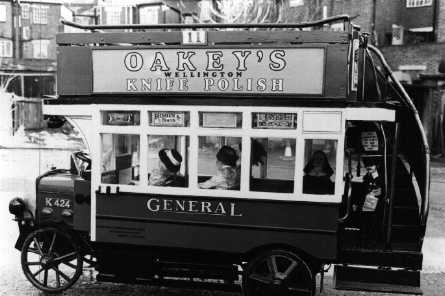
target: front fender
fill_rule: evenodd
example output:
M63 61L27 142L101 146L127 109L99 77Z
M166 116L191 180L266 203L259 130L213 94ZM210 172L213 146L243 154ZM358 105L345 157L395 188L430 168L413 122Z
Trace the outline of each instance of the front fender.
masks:
M23 221L18 221L19 233L19 235L16 242L14 246L17 250L21 251L23 244L27 236L34 230L35 230L35 227L25 223L26 224L22 224Z

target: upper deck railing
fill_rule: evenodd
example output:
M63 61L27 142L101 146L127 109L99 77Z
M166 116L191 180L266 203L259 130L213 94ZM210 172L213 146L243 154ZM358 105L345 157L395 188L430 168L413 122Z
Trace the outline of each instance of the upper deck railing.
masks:
M61 21L63 24L80 29L95 31L102 30L113 30L118 29L122 30L133 29L149 29L153 30L164 29L231 29L235 28L244 29L265 29L280 28L301 29L326 25L342 21L345 23L349 24L351 19L349 15L339 15L311 22L295 23L262 23L248 24L244 23L240 24L230 23L198 23L186 24L182 23L172 24L130 24L108 25L84 25L64 20Z

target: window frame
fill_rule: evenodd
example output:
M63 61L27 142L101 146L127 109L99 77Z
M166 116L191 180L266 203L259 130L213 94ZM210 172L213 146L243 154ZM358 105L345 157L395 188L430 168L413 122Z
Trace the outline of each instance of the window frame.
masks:
M32 48L32 58L41 60L44 59L49 59L49 54L50 40L46 39L38 39L34 40L31 40ZM39 55L36 54L39 53Z
M7 14L8 9L6 4L0 3L0 23L6 22L8 19L8 12Z
M145 5L139 8L138 11L139 24L150 25L155 24L159 24L163 21L161 19L162 5L158 4L153 4L149 5ZM146 14L152 15L156 15L156 19L152 21L142 21L142 17L148 15Z
M100 133L140 134L140 181L138 185L117 185L101 184L99 166L93 166L92 175L92 186L118 186L120 192L130 192L151 194L201 196L206 197L272 200L310 202L340 203L343 187L343 151L345 116L341 116L341 131L336 133L332 132L303 133L303 112L308 111L324 111L319 108L284 107L218 106L217 112L231 112L242 113L242 128L207 128L199 126L199 112L215 112L215 106L160 105L96 105L93 118L96 129L94 135L95 139L92 143L92 152L93 163L100 163ZM266 138L266 137L295 139L294 188L293 193L285 193L250 191L250 166L251 142L253 138ZM202 189L198 187L198 164L199 136L213 136L240 137L242 146L241 161L240 190L230 190ZM188 187L177 188L173 187L148 186L148 135L183 135L189 137L188 173ZM304 144L306 139L318 139L337 139L337 148L335 188L335 195L324 195L302 194L304 160ZM271 129L270 133L265 129L257 129L252 126L252 117L255 112L297 113L297 129ZM149 111L180 111L189 112L189 126L183 127L159 127L149 126ZM140 126L111 126L103 125L101 121L101 111L140 111ZM344 109L330 109L325 112L335 111L343 113Z
M30 17L30 7L31 7L29 3L23 3L19 6L21 6L21 18L24 19L29 19Z
M48 14L49 6L40 4L33 4L32 7L32 23L35 24L39 24L44 25L48 24Z
M12 58L13 56L13 44L12 40L6 39L0 39L0 57L8 58Z
M123 19L122 18L122 13L123 7L119 6L106 6L105 9L105 24L108 25L118 25L124 23Z
M430 6L433 4L433 0L406 0L406 7L409 8L425 7Z

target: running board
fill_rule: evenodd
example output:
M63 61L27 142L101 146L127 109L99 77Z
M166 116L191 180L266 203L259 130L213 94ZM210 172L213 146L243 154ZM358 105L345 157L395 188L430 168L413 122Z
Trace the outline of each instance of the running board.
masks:
M132 284L149 285L169 287L178 288L195 289L210 290L217 290L229 292L241 292L241 285L234 283L226 283L222 281L212 280L195 279L189 278L165 278L157 276L150 278L128 277L124 277L111 274L104 274L100 273L96 275L96 280L102 282L108 282L119 283Z
M355 267L341 266L337 265L334 269L334 285L335 289L340 290L368 291L377 292L411 294L422 295L423 293L420 287L420 271L395 270Z

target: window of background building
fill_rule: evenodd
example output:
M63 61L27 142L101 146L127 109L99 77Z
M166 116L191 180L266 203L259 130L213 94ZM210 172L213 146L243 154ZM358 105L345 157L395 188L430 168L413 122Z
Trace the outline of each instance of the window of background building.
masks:
M118 6L111 6L105 8L106 20L106 24L111 25L117 24L121 24L121 14L122 8Z
M159 23L159 19L160 11L161 10L160 6L156 5L157 6L149 6L141 7L139 10L139 20L140 24L157 24Z
M44 76L36 74L35 76L26 76L22 79L24 79L24 97L41 97L45 95L55 95L55 76L52 75L48 76Z
M38 59L48 59L48 55L49 47L50 40L32 40L33 54L33 58Z
M12 41L10 40L0 40L0 57L12 57Z
M410 8L411 7L417 7L428 6L432 5L432 0L407 0L406 3L406 7Z
M6 18L7 14L6 9L6 5L0 5L0 22L6 22Z
M48 22L48 11L49 7L48 6L40 5L33 5L32 9L33 21L34 24L47 24Z
M25 19L29 19L30 11L30 5L28 4L23 3L20 7L21 7L21 18Z
M200 1L200 13L199 17L202 22L210 21L212 20L211 11L213 4L211 0L202 0L204 1Z

